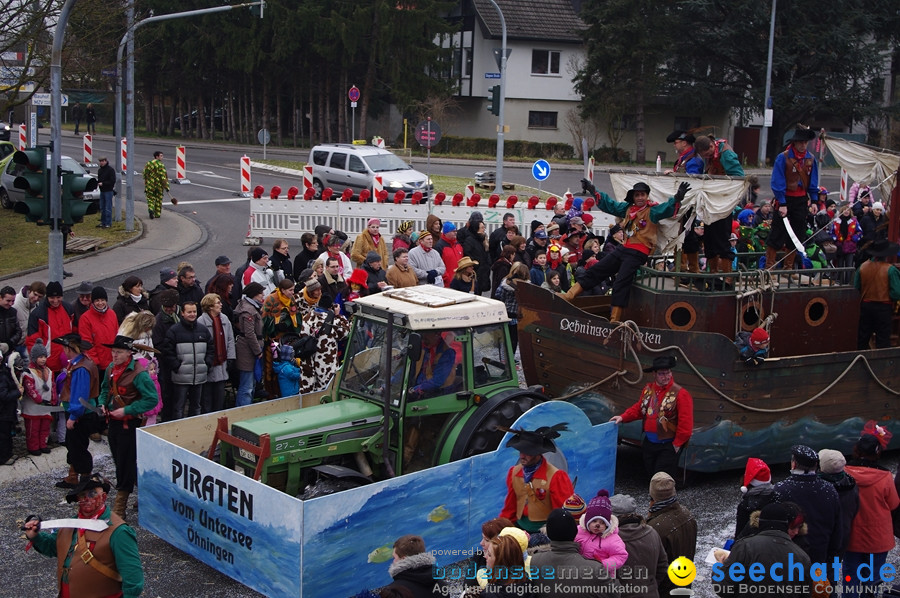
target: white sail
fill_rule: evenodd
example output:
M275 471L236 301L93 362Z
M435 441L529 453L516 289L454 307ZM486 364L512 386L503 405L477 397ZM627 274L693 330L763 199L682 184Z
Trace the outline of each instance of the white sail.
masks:
M824 140L827 148L841 167L846 170L850 177L857 182L871 186L878 186L883 201L887 203L891 196L892 191L897 183L895 174L900 166L900 154L885 149L873 147L843 139L829 137L826 135Z

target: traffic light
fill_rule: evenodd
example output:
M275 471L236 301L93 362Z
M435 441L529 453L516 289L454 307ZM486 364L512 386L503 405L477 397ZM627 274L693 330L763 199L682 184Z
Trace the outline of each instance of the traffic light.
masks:
M47 152L47 147L39 146L15 152L12 159L14 163L22 167L20 174L14 179L13 187L24 191L24 200L15 203L15 212L26 215L26 221L44 225L50 223L49 197L50 191L50 167Z
M487 110L493 114L499 116L500 110L500 97L501 85L496 85L488 88L489 95L487 96L488 102Z
M62 210L62 221L66 224L71 225L82 222L85 214L96 214L99 210L98 202L85 201L83 197L84 192L88 192L97 189L98 184L95 178L70 171L62 171L62 192L61 196Z

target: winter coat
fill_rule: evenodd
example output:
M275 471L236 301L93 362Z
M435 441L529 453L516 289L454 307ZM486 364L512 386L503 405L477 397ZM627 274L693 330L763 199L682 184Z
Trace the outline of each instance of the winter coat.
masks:
M57 392L52 373L49 369L45 368L42 374L33 363L31 368L26 368L22 377L23 392L21 397L20 406L22 415L28 417L41 417L48 416L54 412L62 411L63 407L59 403Z
M491 283L491 298L500 298L497 294L497 289L503 280L510 272L512 263L504 259L499 259L492 264L490 268L492 280Z
M386 271L384 266L377 271L371 268L370 264L366 263L361 267L367 274L367 285L368 293L371 294L381 292L381 289L378 285L379 282L386 282Z
M810 557L792 542L790 537L786 532L778 530L763 530L756 534L737 541L725 561L721 570L725 578L719 581L714 577L714 583L718 585L719 596L731 598L739 595L739 583L758 587L756 591L748 591L747 595L780 597L787 596L807 597L811 595L810 579L805 575L802 582L796 578L792 579L786 575L782 575L778 581L769 578L767 574L775 563L782 563L781 572L787 572L789 559L796 563L803 563L803 572L808 572L811 564ZM764 567L764 578L756 583L746 574L740 582L732 581L727 573L728 568L734 563L742 563L747 571L752 563L761 563ZM800 591L778 591L777 586L796 588ZM771 587L771 592L763 592L764 587Z
M0 342L5 342L9 346L11 350L20 345L25 336L19 326L19 321L17 312L14 307L6 308L0 307Z
M261 355L263 338L262 329L262 319L260 309L244 296L235 310L235 342L236 364L239 371L254 371L256 359Z
M386 587L396 589L402 587L410 591L414 598L424 598L436 595L445 595L439 592L435 593L433 591L436 585L442 588L446 587L446 580L435 580L433 569L435 562L434 556L430 553L425 552L403 558L391 564L388 571L394 581Z
M176 322L176 320L180 320L180 316L174 315L170 316L163 311L155 315L156 322L151 332L153 346L161 351L165 343L165 338L168 331ZM160 356L162 362L164 358Z
M100 370L104 370L110 363L112 359L111 349L103 344L113 344L118 331L119 321L113 310L108 308L102 313L91 307L81 316L78 332L82 339L92 344L92 348L85 351L86 355L95 363Z
M445 267L445 270L442 276L445 287L449 287L456 270L459 261L463 256L463 248L456 239L451 240L442 234L441 240L434 244L434 250L439 252Z
M599 535L594 534L583 526L579 525L575 541L579 544L582 556L600 562L605 566L612 576L623 566L628 557L626 546L618 531L618 519L613 514L610 518L610 525Z
M271 269L274 273L276 284L282 280L287 279L294 281L293 268L290 255L284 255L277 251L273 251L270 258Z
M63 300L57 308L51 308L45 296L29 314L26 343L26 348L29 353L37 338L42 338L50 354L46 365L53 371L58 372L64 368L64 358L62 345L51 343L52 338L56 338L72 332L74 312L69 304Z
M382 263L382 267L386 268L389 263L389 258L384 235L379 235L377 244L367 229L357 236L352 248L350 257L360 268L364 264L366 256L370 251L374 251L380 255Z
M443 286L443 278L446 268L440 252L433 248L427 251L421 246L417 246L409 251L409 266L415 271L419 284L432 284L439 286ZM433 270L436 274L433 283L428 283L428 272Z
M737 539L743 536L745 528L749 522L750 514L761 509L766 505L773 502L779 502L779 498L772 483L748 487L747 493L744 493L737 507L735 532L733 538Z
M149 299L150 311L155 315L160 313L162 307L160 297L162 292L171 289L175 289L175 287L160 283L149 292Z
M137 313L145 310L150 311L149 295L146 291L142 291L141 298L138 302L134 302L129 292L120 285L118 289L118 295L115 303L112 308L118 320L117 325L122 323L126 316L132 313Z
M311 268L313 263L320 254L321 253L318 249L314 250L309 250L305 248L294 258L293 267L293 273L295 277L298 277L302 271L308 268Z
M628 556L618 575L623 584L631 585L634 591L621 593L621 598L660 598L659 584L668 584L668 561L664 547L658 533L644 522L643 518L637 515L620 515L619 520L619 536L624 541Z
M189 385L199 385L205 383L214 358L214 348L212 335L206 327L196 322L191 323L183 319L169 329L162 346L162 356L172 374L172 382L176 384Z
M7 368L5 363L0 363L0 421L11 422L16 422L18 417L17 415L18 401L21 395L21 392L9 369Z
M664 545L667 557L670 563L681 555L693 560L695 555L697 538L697 523L690 511L682 505L676 502L658 511L649 513L646 523L657 531Z
M347 336L350 326L348 319L343 316L335 316L329 329L326 325L329 316L327 311L315 310L303 313L301 329L298 334L302 337L308 335L317 336L318 340L316 353L300 362L302 374L300 389L301 394L324 389L336 373L339 365L338 354L338 342L342 340Z
M395 264L389 267L386 273L386 282L396 288L404 288L416 286L418 285L418 278L414 270L408 266L406 270L402 270Z
M219 382L229 379L228 369L227 365L229 360L236 360L235 342L232 324L224 314L218 315L222 324L224 337L226 348L226 361L218 365L212 365L209 370L207 377L207 382ZM205 312L198 317L197 322L207 328L210 334L210 344L213 349L213 355L215 355L215 346L212 317Z
M844 470L853 477L859 490L859 508L852 522L849 541L846 545L847 551L867 553L889 552L895 545L892 531L891 512L900 506L900 501L890 472L884 469L860 464L862 465L847 465Z
M518 319L518 305L515 287L519 284L528 284L527 281L518 280L511 283L505 278L500 284L497 290L497 299L503 301L506 307L507 315L513 320Z
M810 551L809 555L813 562L822 562L829 561L838 554L843 543L841 535L841 506L838 494L832 485L814 474L792 474L787 478L774 486L779 495L781 502L794 502L802 509L809 532Z
M25 285L16 296L13 306L15 308L19 326L22 336L19 344L23 344L28 331L28 326L30 314L40 303L40 302L32 306L28 298L29 287Z
M837 474L828 474L818 473L819 477L832 484L838 492L841 506L841 524L842 542L839 556L843 556L850 538L851 525L859 509L859 489L854 478L844 471Z
M530 569L537 572L535 583L545 586L549 591L539 594L544 598L587 598L597 596L615 596L612 590L615 583L601 563L583 558L578 543L574 541L551 541L550 550L537 552L531 558ZM570 592L569 588L580 588L588 591L580 592ZM557 588L557 584L562 580L566 580L559 585L568 587Z
M488 252L485 247L483 234L479 235L476 230L480 227L480 221L475 222L475 231L470 226L463 229L458 236L458 240L462 244L463 250L463 255L477 262L476 272L478 283L478 290L477 294L482 294L486 291L491 290L491 280L492 264ZM463 236L462 232L467 232Z
M184 286L179 278L175 288L179 294L178 305L182 306L187 302L196 302L199 311L200 308L200 304L204 295L203 290L199 283L195 280L193 284L189 286Z
M295 361L283 361L279 359L273 362L273 370L277 376L281 397L287 397L299 394L301 371Z

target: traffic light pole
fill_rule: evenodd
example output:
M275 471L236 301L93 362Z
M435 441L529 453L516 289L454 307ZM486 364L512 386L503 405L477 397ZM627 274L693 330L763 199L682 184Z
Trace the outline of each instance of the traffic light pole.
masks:
M116 129L116 171L120 174L122 170L121 151L121 134L118 126L122 121L123 99L123 88L124 86L125 137L128 141L129 165L125 173L126 217L125 225L126 231L134 231L134 166L135 162L134 117L134 93L133 40L130 45L132 50L129 54L127 73L123 85L122 64L126 43L133 39L134 32L141 26L162 21L227 11L237 8L260 6L260 19L262 17L265 0L259 1L194 10L149 17L131 24L128 30L120 42L117 55L117 79L115 115Z
M500 18L502 33L502 41L500 63L500 93L497 136L496 177L494 193L499 194L503 194L503 185L504 135L504 119L505 87L507 64L507 30L504 16L499 6L494 0L490 0L491 4L495 7Z

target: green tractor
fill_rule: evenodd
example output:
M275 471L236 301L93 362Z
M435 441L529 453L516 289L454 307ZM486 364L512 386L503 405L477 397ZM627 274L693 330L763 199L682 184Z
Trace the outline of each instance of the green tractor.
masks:
M428 285L388 291L353 301L352 325L342 366L330 387L314 405L274 415L233 422L229 431L223 419L215 436L221 443L220 462L294 496L310 498L479 454L496 449L505 432L501 431L533 406L548 399L540 387L520 388L509 333L509 322L503 302Z

